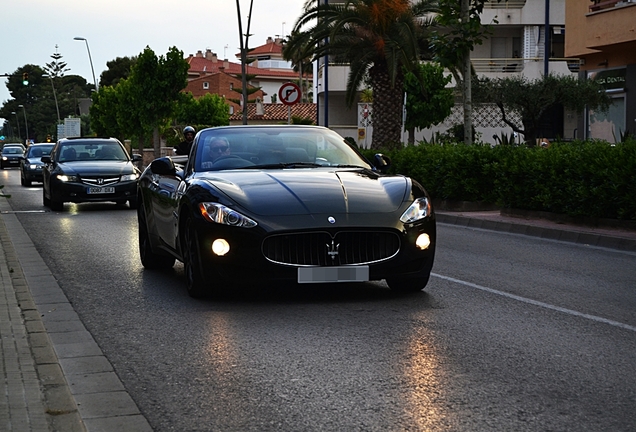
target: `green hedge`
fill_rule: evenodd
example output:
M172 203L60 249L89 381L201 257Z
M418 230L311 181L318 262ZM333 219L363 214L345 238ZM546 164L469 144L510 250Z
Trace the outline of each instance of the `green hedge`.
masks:
M580 141L565 143L554 142L549 148L528 147L451 144L438 145L424 143L398 150L380 151L392 159L391 172L405 174L419 181L427 190L433 199L465 201L477 201L496 204L502 207L559 213L574 216L636 220L636 140L612 145L602 141ZM364 149L363 153L371 160L375 151Z

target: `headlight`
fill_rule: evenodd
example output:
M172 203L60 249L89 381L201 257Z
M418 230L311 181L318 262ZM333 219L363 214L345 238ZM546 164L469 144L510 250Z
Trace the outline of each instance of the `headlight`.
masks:
M28 169L34 170L38 169L38 165L34 164L30 164L28 167L30 168Z
M134 173L132 174L122 175L121 177L121 181L133 181L137 179L138 178L138 174Z
M63 182L77 182L79 177L70 175L65 175L61 174L63 175L57 175L58 180L62 181Z
M239 213L232 209L217 203L204 202L199 204L199 208L202 214L208 221L221 224L233 226L250 228L258 225L255 221Z
M2 160L6 160L5 161L9 159L5 156L4 157L3 155Z
M432 208L430 202L428 198L424 197L425 198L419 198L414 201L408 209L404 212L400 218L400 221L404 223L412 223L422 219L432 214Z

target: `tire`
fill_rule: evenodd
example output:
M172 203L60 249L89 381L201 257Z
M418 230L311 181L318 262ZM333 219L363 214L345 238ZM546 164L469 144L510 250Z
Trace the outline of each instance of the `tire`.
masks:
M151 270L166 268L173 268L175 261L174 257L156 254L153 250L150 242L146 220L144 209L138 209L138 225L139 247L140 258L144 268Z
M43 193L42 191L43 201L43 205L50 208L50 200L46 197L45 192L44 186L43 188Z
M201 257L199 243L196 231L194 227L193 219L190 216L185 223L185 236L184 267L186 278L186 286L188 294L193 298L201 298L207 293L208 289L202 269Z
M428 276L424 277L405 278L397 277L391 278L387 278L386 281L390 289L395 292L402 293L413 293L422 291L428 283L430 277L430 273Z
M49 206L51 210L60 212L63 211L64 206L64 202L58 199L55 199L54 196L55 196L53 190L50 189L49 192L50 193Z

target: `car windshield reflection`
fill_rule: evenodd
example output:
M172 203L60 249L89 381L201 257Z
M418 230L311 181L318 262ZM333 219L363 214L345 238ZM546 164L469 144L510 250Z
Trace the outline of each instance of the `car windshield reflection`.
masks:
M202 131L197 138L194 166L194 171L214 171L232 169L269 169L314 168L334 166L371 168L368 162L345 142L341 136L327 129L279 128L252 127L248 128L234 129L219 128Z
M116 144L107 143L101 144L76 144L74 143L61 146L58 152L58 162L65 162L105 160L120 161L128 161L128 157L125 153L123 148Z

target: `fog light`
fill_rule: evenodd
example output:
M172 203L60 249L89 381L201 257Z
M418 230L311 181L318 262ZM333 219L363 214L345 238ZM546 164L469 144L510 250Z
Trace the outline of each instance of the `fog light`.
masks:
M226 240L222 239L217 239L213 241L212 246L212 252L218 256L222 256L228 253L230 249L229 243Z
M419 235L415 243L417 248L421 249L419 250L424 250L428 248L429 247L431 243L429 235L424 233Z

